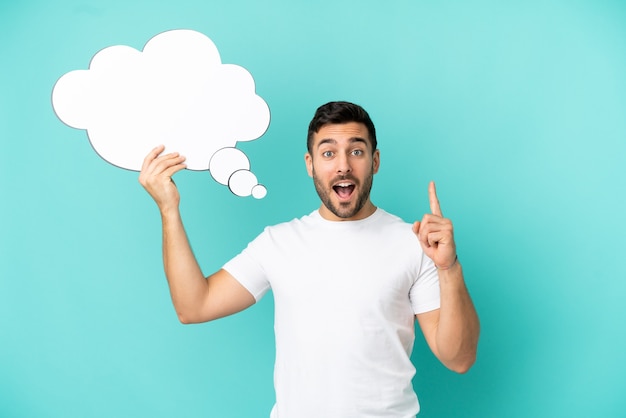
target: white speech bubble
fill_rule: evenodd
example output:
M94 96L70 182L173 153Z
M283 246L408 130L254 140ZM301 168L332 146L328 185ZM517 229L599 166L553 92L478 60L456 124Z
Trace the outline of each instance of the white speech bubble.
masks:
M211 159L216 152L226 148L235 149L237 142L255 140L264 134L270 123L269 108L265 101L255 93L255 83L250 73L242 67L230 64L222 64L218 50L211 40L203 34L190 30L174 30L159 34L148 41L142 51L124 45L112 46L101 50L92 58L88 70L76 70L63 75L53 87L52 102L56 114L65 124L78 129L85 129L92 146L101 157L115 166L136 171L140 171L143 160L150 150L160 144L165 145L167 151L177 151L186 157L187 168L191 170L208 170ZM240 164L240 156L231 152L236 161L228 162L226 156L220 159L225 166ZM227 178L235 171L245 167L234 167Z

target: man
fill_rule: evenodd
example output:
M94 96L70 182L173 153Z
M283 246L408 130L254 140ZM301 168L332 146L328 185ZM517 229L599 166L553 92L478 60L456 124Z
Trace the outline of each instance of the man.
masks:
M434 184L429 185L431 213L411 225L375 206L370 199L372 180L381 165L375 129L367 112L359 106L345 102L330 102L318 108L309 127L305 163L322 203L319 209L307 216L265 229L245 250L206 279L202 273L189 245L179 211L179 194L170 177L185 167L184 158L176 153L161 155L163 147L157 147L146 157L139 180L157 203L162 217L164 266L174 305L182 323L205 322L238 312L252 305L271 287L275 300L276 362L275 367L276 403L271 413L271 418L415 417L420 408L411 380L416 371L410 360L414 339L414 320L418 321L429 347L444 365L460 374L466 372L475 361L479 331L478 318L465 285L461 266L457 258L451 221L442 216Z

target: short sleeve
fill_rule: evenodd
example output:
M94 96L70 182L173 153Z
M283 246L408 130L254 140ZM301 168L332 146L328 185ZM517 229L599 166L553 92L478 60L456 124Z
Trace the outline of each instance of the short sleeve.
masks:
M227 271L254 296L255 300L259 301L262 297L270 288L270 284L262 262L266 258L264 252L267 251L268 246L263 244L267 239L267 230L265 230L240 253L225 264L222 268Z
M412 307L414 314L418 314L428 312L440 308L440 290L438 273L434 263L430 258L423 254L417 278L410 290L410 298Z

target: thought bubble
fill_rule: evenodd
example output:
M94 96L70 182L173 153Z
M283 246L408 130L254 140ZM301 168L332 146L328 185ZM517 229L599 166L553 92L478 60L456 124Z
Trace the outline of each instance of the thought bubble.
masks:
M224 148L214 153L209 164L209 169L215 181L221 184L227 185L235 195L243 197L251 195L258 199L265 197L266 193L266 188L262 185L258 184L256 176L249 170L250 164L246 155L240 150L236 148Z
M107 47L94 55L87 70L76 70L63 75L53 87L52 104L58 118L70 127L86 130L91 146L106 161L121 168L139 171L145 157L151 149L160 144L166 145L166 152L176 151L185 156L188 170L209 170L216 181L229 187L236 196L265 197L265 187L257 183L246 155L235 147L237 142L254 140L262 136L269 126L270 114L268 105L255 91L255 83L250 73L241 66L221 63L219 52L213 42L203 34L190 30L174 30L159 34L148 41L142 51L123 45ZM242 169L251 174L239 174L231 181L232 174ZM255 184L249 185L253 177ZM212 158L219 152L218 158Z

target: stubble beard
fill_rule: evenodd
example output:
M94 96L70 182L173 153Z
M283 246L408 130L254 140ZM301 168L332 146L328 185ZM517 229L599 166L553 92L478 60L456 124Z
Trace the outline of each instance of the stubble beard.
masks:
M359 189L359 193L353 206L349 203L340 203L338 208L331 199L331 194L335 193L331 186L325 187L312 169L312 175L316 191L325 207L331 211L336 216L343 219L351 218L357 214L364 206L368 202L373 182L373 171L370 172ZM361 184L358 180L351 176L342 176L334 179L331 183L341 180L349 180L354 182L355 186L360 186Z

